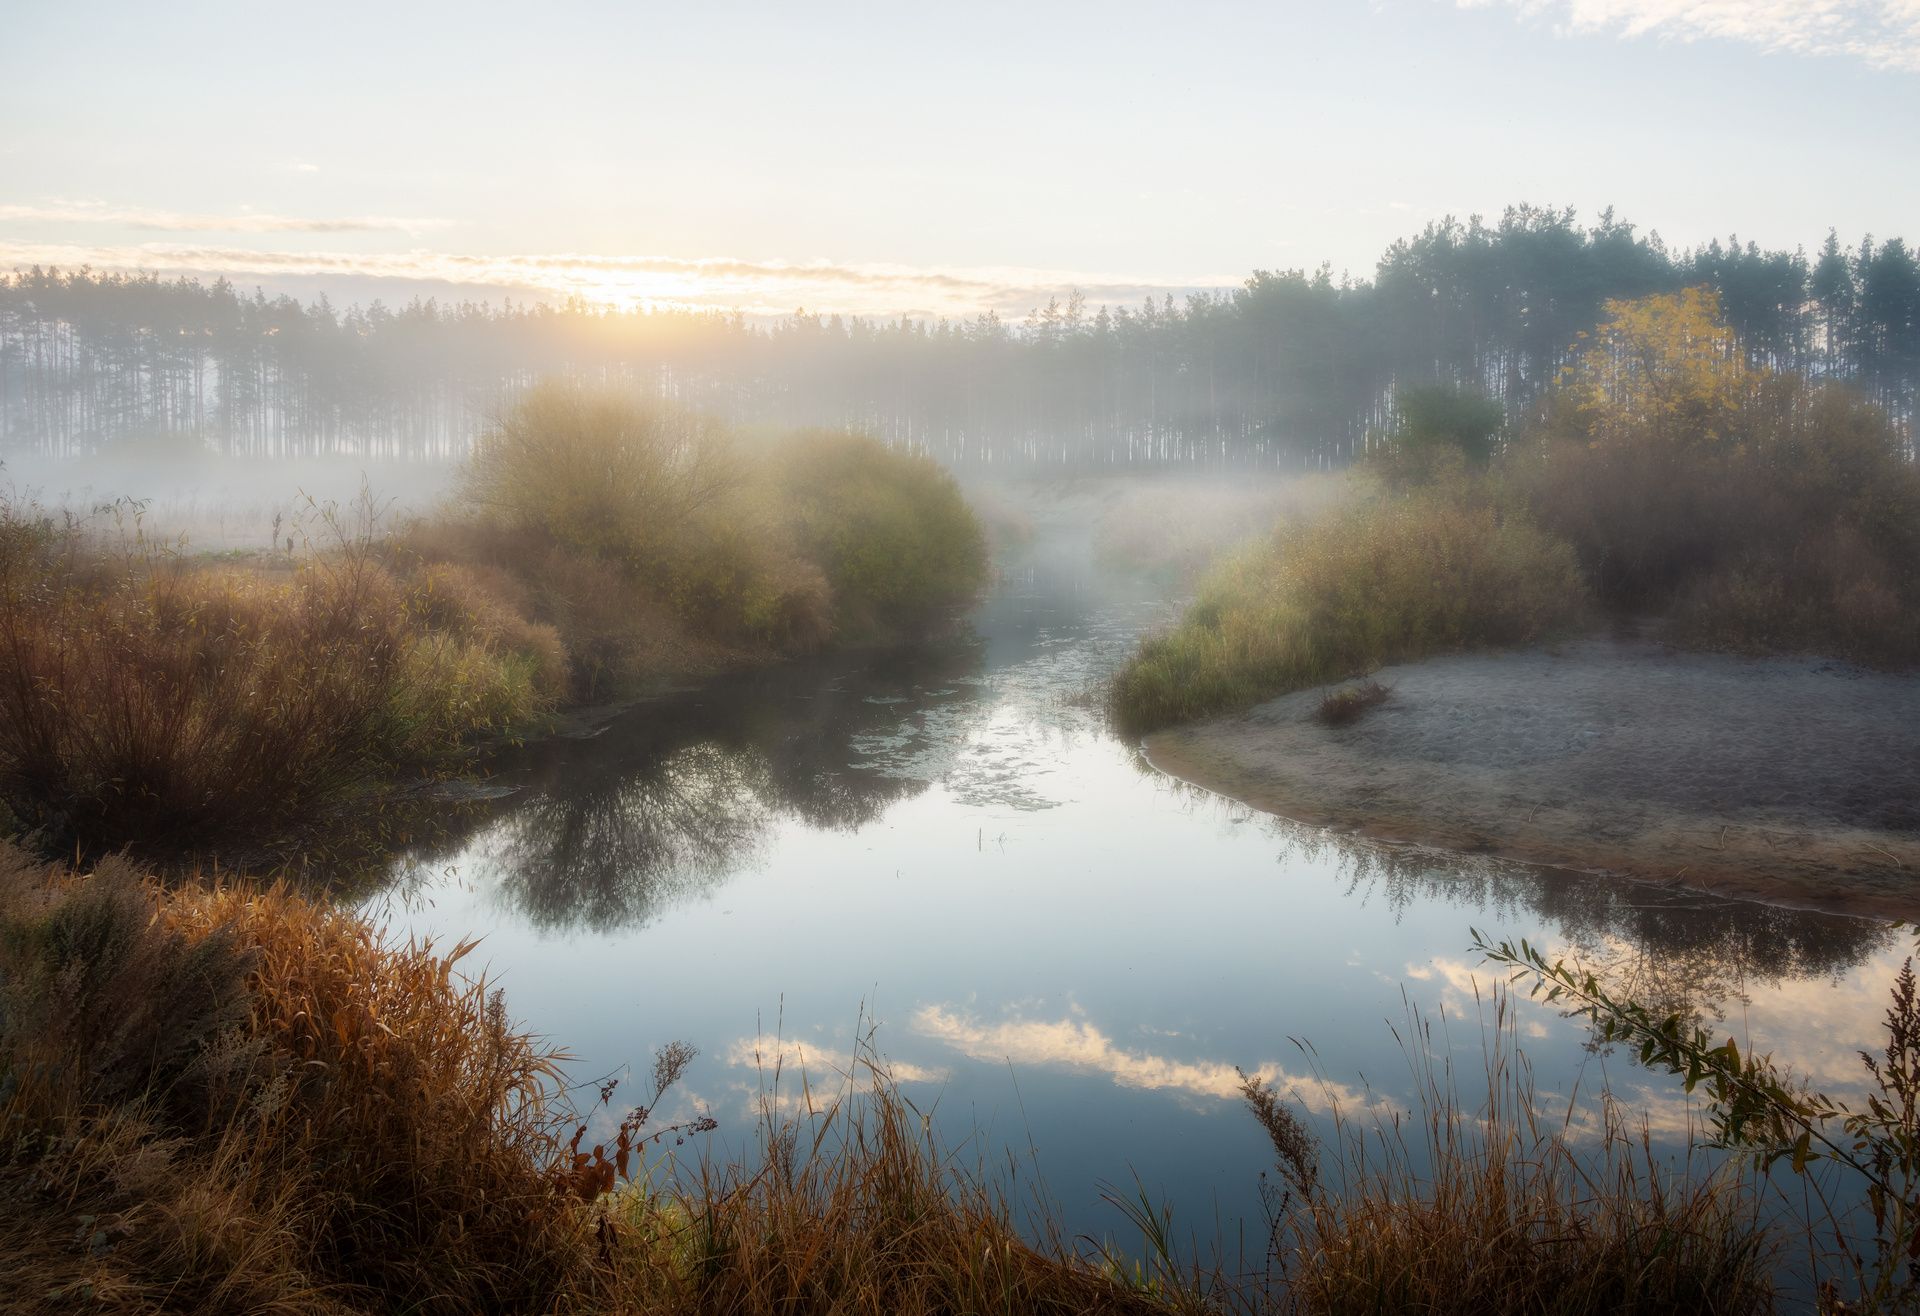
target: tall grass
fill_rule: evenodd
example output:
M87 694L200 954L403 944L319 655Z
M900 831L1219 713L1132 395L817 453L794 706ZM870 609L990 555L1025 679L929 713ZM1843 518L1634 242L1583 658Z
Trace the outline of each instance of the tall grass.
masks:
M1273 1213L1271 1306L1306 1316L1393 1312L1590 1316L1614 1313L1760 1313L1773 1309L1772 1263L1778 1246L1761 1219L1760 1201L1737 1163L1711 1171L1664 1167L1644 1130L1636 1134L1612 1100L1603 1100L1599 1128L1585 1131L1546 1117L1515 1037L1508 999L1500 995L1483 1030L1483 1073L1464 1087L1452 1064L1451 1040L1410 1009L1402 1039L1416 1088L1412 1115L1357 1123L1335 1103L1335 1146L1324 1151L1273 1091L1251 1078L1243 1091L1274 1147L1278 1177L1269 1195Z
M52 523L11 505L0 509L0 798L48 847L99 853L134 844L153 856L172 857L301 833L400 769L446 762L474 732L523 722L551 704L556 664L550 635L449 614L443 583L404 581L384 565L370 533L342 531L337 542L281 568L209 565L131 532Z
M1159 1314L1202 1310L1197 1293L1173 1286L1134 1284L1097 1251L1077 1254L1051 1229L1037 1242L1018 1226L1018 1212L984 1172L968 1169L931 1130L931 1121L893 1086L883 1064L866 1055L837 1096L804 1100L801 1114L783 1115L776 1100L764 1105L751 1167L702 1163L697 1175L682 1185L653 1189L637 1183L608 1201L638 1264L627 1272L636 1304L645 1310L766 1316L794 1312L835 1312L853 1316L961 1312Z
M1111 703L1123 726L1144 731L1241 707L1300 688L1345 679L1384 664L1465 648L1525 644L1576 623L1586 596L1572 552L1518 513L1450 487L1393 495L1374 492L1299 524L1286 525L1214 568L1178 627L1148 638L1115 679Z
M8 1280L37 1301L90 1295L110 1308L193 1310L539 1310L573 1289L593 1254L591 1233L552 1167L564 1128L556 1055L510 1026L498 994L455 969L467 949L393 943L349 912L329 909L274 886L163 889L110 860L86 877L41 871L10 849L0 853L0 1177L0 1250L17 1259Z

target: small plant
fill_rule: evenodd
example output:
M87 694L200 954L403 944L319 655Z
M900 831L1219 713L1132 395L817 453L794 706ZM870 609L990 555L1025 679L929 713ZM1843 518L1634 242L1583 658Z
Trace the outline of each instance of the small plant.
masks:
M1327 727L1343 727L1356 722L1367 713L1392 697L1392 688L1371 678L1328 692L1314 708L1313 719Z

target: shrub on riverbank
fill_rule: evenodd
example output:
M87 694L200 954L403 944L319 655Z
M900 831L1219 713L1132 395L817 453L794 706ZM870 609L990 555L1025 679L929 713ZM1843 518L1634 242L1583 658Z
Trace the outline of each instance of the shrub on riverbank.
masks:
M443 769L477 738L527 726L566 699L599 700L651 684L810 651L832 640L866 643L915 637L975 595L987 577L984 538L950 478L933 463L858 437L815 433L776 440L749 462L719 424L618 395L555 384L534 390L478 445L460 508L379 535L371 504L320 547L217 565L143 538L136 524L98 534L81 522L57 526L30 507L0 506L0 803L49 850L96 854L131 845L149 858L284 856L331 823L330 816L404 772Z
M1463 648L1525 644L1575 624L1586 596L1571 551L1516 512L1448 488L1361 497L1303 524L1287 526L1214 568L1177 628L1148 638L1115 680L1111 703L1123 726L1144 731L1241 707L1305 686L1341 680L1390 663Z
M1746 365L1710 294L1698 291L1615 305L1539 417L1483 475L1476 466L1497 428L1475 400L1460 419L1422 393L1424 412L1394 430L1345 510L1304 527L1287 528L1212 573L1178 628L1146 640L1115 682L1113 702L1122 724L1138 732L1222 712L1382 664L1462 648L1528 643L1576 620L1589 593L1617 613L1664 613L1680 643L1750 652L1815 651L1893 667L1920 663L1920 473L1887 415L1838 388Z
M642 612L666 611L689 637L716 647L745 646L783 652L815 647L829 635L829 598L818 568L801 553L782 511L760 486L764 481L734 434L717 420L619 392L555 381L531 390L477 442L463 481L465 512L479 538L504 537L487 555L496 565L529 575L538 608L557 580L592 562L612 569L620 581L617 596L646 600Z
M371 539L344 537L334 549L268 569L217 566L186 559L138 537L93 536L83 526L56 527L24 508L0 508L0 795L20 826L38 831L49 848L99 853L134 844L169 858L221 843L247 843L296 831L402 767L440 762L477 729L520 723L551 702L555 662L551 637L523 627L509 632L472 619L441 629L430 622L432 590L401 579L380 562Z
M891 449L866 436L816 429L783 440L777 452L776 487L797 544L821 568L831 591L835 627L844 638L869 639L918 634L977 595L988 578L986 538L950 474L929 457Z
M1734 359L1694 360L1695 343L1716 340L1712 300L1664 298L1622 310L1569 378L1566 397L1549 418L1542 437L1514 456L1512 481L1545 526L1573 544L1599 596L1617 610L1671 614L1677 638L1697 645L1754 652L1817 651L1888 666L1920 663L1920 473L1887 415L1838 386L1747 368ZM1634 373L1622 381L1615 357L1654 365L1650 381Z
M456 513L409 529L401 547L427 561L480 564L511 583L529 616L554 626L575 660L577 692L590 695L664 675L813 650L830 642L863 643L912 637L974 597L987 580L985 537L953 481L937 464L861 436L823 431L745 439L713 421L619 393L554 382L535 390L479 442Z

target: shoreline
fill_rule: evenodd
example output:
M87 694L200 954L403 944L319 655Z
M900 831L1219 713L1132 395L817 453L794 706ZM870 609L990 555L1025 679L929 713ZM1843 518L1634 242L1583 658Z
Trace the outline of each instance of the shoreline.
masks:
M1326 728L1311 718L1323 690L1298 691L1236 715L1153 733L1141 746L1143 758L1154 770L1276 816L1389 844L1418 846L1839 914L1888 919L1920 917L1920 793L1920 677L1868 672L1816 659L1683 654L1642 642L1587 640L1548 651L1447 657L1385 669L1375 677L1394 689L1393 698L1349 728ZM1824 719L1832 734L1807 736Z

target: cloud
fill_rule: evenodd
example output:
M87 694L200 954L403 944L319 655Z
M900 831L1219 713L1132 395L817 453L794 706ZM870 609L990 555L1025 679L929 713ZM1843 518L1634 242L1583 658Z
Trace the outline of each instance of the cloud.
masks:
M1460 8L1509 8L1529 19L1545 19L1560 31L1577 34L1610 34L1631 39L1645 36L1674 41L1723 40L1755 46L1768 53L1851 57L1878 69L1920 72L1920 0L1455 0Z
M729 1067L752 1069L770 1077L776 1072L815 1079L828 1076L842 1080L854 1077L879 1077L902 1083L945 1082L948 1076L946 1072L907 1062L864 1057L850 1065L840 1051L829 1052L801 1040L760 1035L738 1038L728 1045L721 1054Z
M499 292L558 299L572 297L623 306L740 310L753 315L782 315L802 306L819 313L964 317L987 311L1018 316L1076 288L1093 304L1136 304L1146 298L1235 285L1237 278L1143 279L1103 273L1012 267L920 267L895 264L750 260L728 257L608 256L575 253L476 255L420 249L402 252L270 251L210 245L151 243L129 246L0 242L0 270L38 266L259 279L365 278L473 288L477 297Z
M65 200L38 204L0 204L0 222L15 221L117 225L135 229L170 232L315 233L394 232L414 234L447 227L448 221L423 218L379 217L314 218L245 211L227 215L179 212L145 207L118 206L91 200ZM294 165L296 169L312 171L314 166Z
M975 1061L1037 1066L1053 1066L1105 1074L1121 1087L1173 1091L1189 1096L1234 1101L1240 1100L1242 1080L1234 1065L1221 1062L1181 1060L1117 1045L1111 1036L1083 1018L1037 1019L1015 1016L987 1023L952 1007L928 1005L916 1012L911 1023L917 1032L949 1045ZM1277 1063L1270 1062L1248 1070L1316 1113L1329 1114L1335 1104L1345 1111L1391 1112L1393 1105L1377 1095L1347 1085L1291 1073Z

